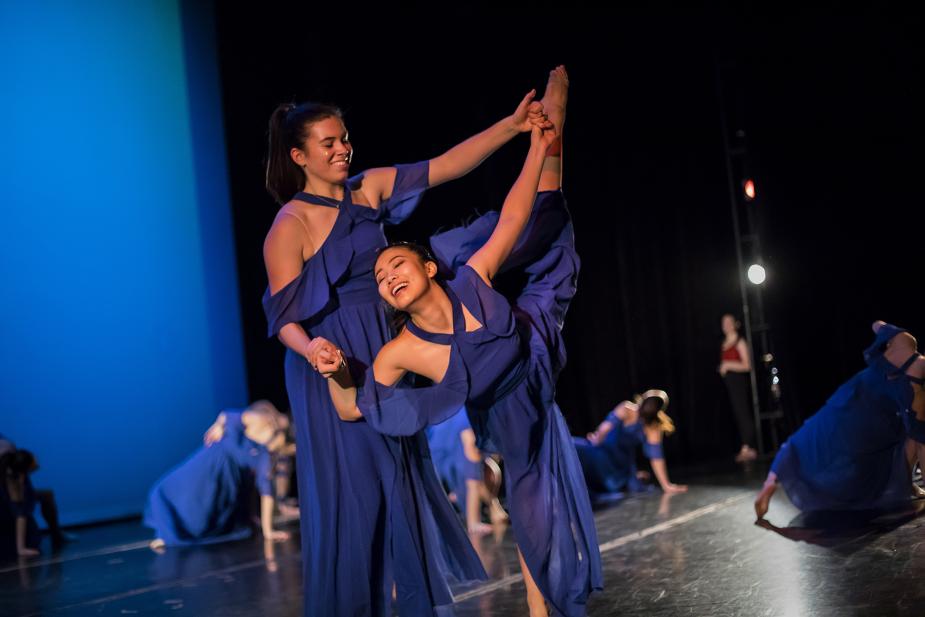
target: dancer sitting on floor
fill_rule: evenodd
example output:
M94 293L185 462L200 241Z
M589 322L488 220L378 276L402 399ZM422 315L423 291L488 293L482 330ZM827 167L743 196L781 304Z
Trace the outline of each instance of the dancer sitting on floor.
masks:
M916 339L903 329L877 320L872 326L877 338L863 354L868 366L839 387L826 404L803 424L783 445L775 458L763 488L755 502L755 513L760 520L767 513L770 500L779 484L783 487L792 503L802 511L880 509L897 506L909 501L911 480L906 455L907 437L925 443L925 398L920 394L925 373L925 358L918 354Z
M482 506L487 506L492 524L500 524L508 521L508 516L501 506L496 496L492 495L484 480L486 460L476 444L476 436L470 425L464 406L451 418L445 422L429 427L426 432L433 461L439 477L448 489L450 498L464 515L469 533L484 534L492 531L492 527L482 522Z
M288 539L289 533L272 528L274 497L271 479L272 453L285 446L285 433L272 414L249 409L223 411L217 421L221 426L222 437L204 446L160 479L150 491L144 515L144 524L155 530L155 539L151 543L151 549L159 550L166 546L205 544L248 537L251 532L249 516L252 493L251 489L255 484L260 496L260 519L262 533L267 540L281 541Z
M594 432L588 434L586 438L575 437L574 440L588 487L596 500L621 497L624 492L638 492L646 490L647 486L639 479L636 464L636 453L639 446L650 461L654 474L664 492L670 494L687 491L687 486L670 482L662 448L663 437L672 434L676 428L666 412L669 400L667 393L661 390L650 390L631 401L623 401L612 410Z
M76 540L76 536L63 530L59 524L57 503L52 490L33 487L31 475L39 469L38 461L31 451L20 449L10 440L0 433L0 557L6 558L16 555L23 557L38 555L41 536L34 513L37 504L47 525L53 550L60 549L65 542Z
M300 514L296 497L290 500L288 496L291 488L291 477L294 471L294 460L296 449L293 427L288 415L280 412L269 400L259 400L249 404L248 413L268 413L267 421L276 425L279 431L285 433L285 444L272 453L271 467L274 471L274 492L280 514L287 518L297 518ZM209 446L221 440L224 434L226 419L225 414L220 414L205 433L203 439L204 445Z

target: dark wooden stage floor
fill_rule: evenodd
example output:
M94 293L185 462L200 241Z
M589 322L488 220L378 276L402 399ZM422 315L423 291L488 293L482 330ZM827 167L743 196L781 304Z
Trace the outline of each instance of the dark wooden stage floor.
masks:
M596 518L604 565L605 591L589 601L589 615L692 616L855 616L925 615L925 523L919 502L903 512L799 515L779 491L767 517L773 525L755 525L751 502L767 467L749 470L730 468L672 473L691 484L691 492L667 498L658 493L633 497L597 509ZM136 521L81 529L79 540L58 553L0 565L0 616L172 615L301 617L300 559L296 539L275 545L275 555L266 554L264 544L256 539L192 549L170 549L160 556L147 548L148 531ZM456 614L461 617L523 615L526 610L523 588L509 529L478 539L477 546L493 581L457 591Z

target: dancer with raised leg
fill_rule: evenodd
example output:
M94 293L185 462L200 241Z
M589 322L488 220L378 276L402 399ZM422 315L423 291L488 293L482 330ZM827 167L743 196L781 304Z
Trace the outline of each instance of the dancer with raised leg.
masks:
M338 109L312 103L280 105L271 118L266 188L282 206L265 240L264 255L270 285L263 299L271 336L278 336L288 349L285 361L286 383L296 431L303 564L305 616L390 615L394 581L399 611L404 615L424 615L453 602L445 575L467 580L484 577L484 572L432 469L423 434L394 439L376 432L365 423L342 423L332 406L326 382L314 369L327 350L339 347L356 363L368 365L392 333L371 274L377 251L386 244L382 225L400 223L412 213L425 189L464 175L515 135L545 121L531 91L509 117L433 159L415 164L373 169L349 178L353 146Z
M600 557L588 494L568 428L554 400L556 379L566 359L561 329L570 300L574 296L579 264L571 222L560 187L561 169L557 132L534 127L524 167L498 214L485 215L467 227L433 237L432 244L444 268L456 273L451 281L438 280L438 262L421 247L401 242L380 252L374 271L380 294L395 310L407 313L406 327L378 353L372 368L361 373L338 358L319 368L330 375L331 396L342 419L361 420L386 434L413 434L428 425L448 420L464 403L481 448L499 452L504 459L508 504L532 616L547 615L546 601L557 615L584 616L588 594L602 586ZM543 104L551 120L561 132L568 81L563 66L552 71ZM490 285L502 268L523 268L529 279L513 305ZM402 387L399 383L408 372L428 377L434 385L417 388Z

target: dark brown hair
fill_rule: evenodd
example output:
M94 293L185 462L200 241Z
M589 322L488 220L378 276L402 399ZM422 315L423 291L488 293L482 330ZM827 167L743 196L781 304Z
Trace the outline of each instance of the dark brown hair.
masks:
M266 168L266 188L273 198L281 205L291 200L293 196L302 190L305 184L305 176L303 171L292 159L290 155L291 148L303 148L311 124L332 117L343 119L342 111L334 106L310 102L297 105L293 103L281 104L275 109L270 118L268 134L268 148Z

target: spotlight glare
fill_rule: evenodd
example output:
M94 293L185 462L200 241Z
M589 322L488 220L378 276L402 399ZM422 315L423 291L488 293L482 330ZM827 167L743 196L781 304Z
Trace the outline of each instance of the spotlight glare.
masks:
M753 180L749 178L745 180L743 187L745 196L748 201L754 200L756 196L756 189L755 184Z
M750 282L756 285L759 285L765 282L766 278L766 271L764 267L758 264L752 264L747 271L747 276Z

